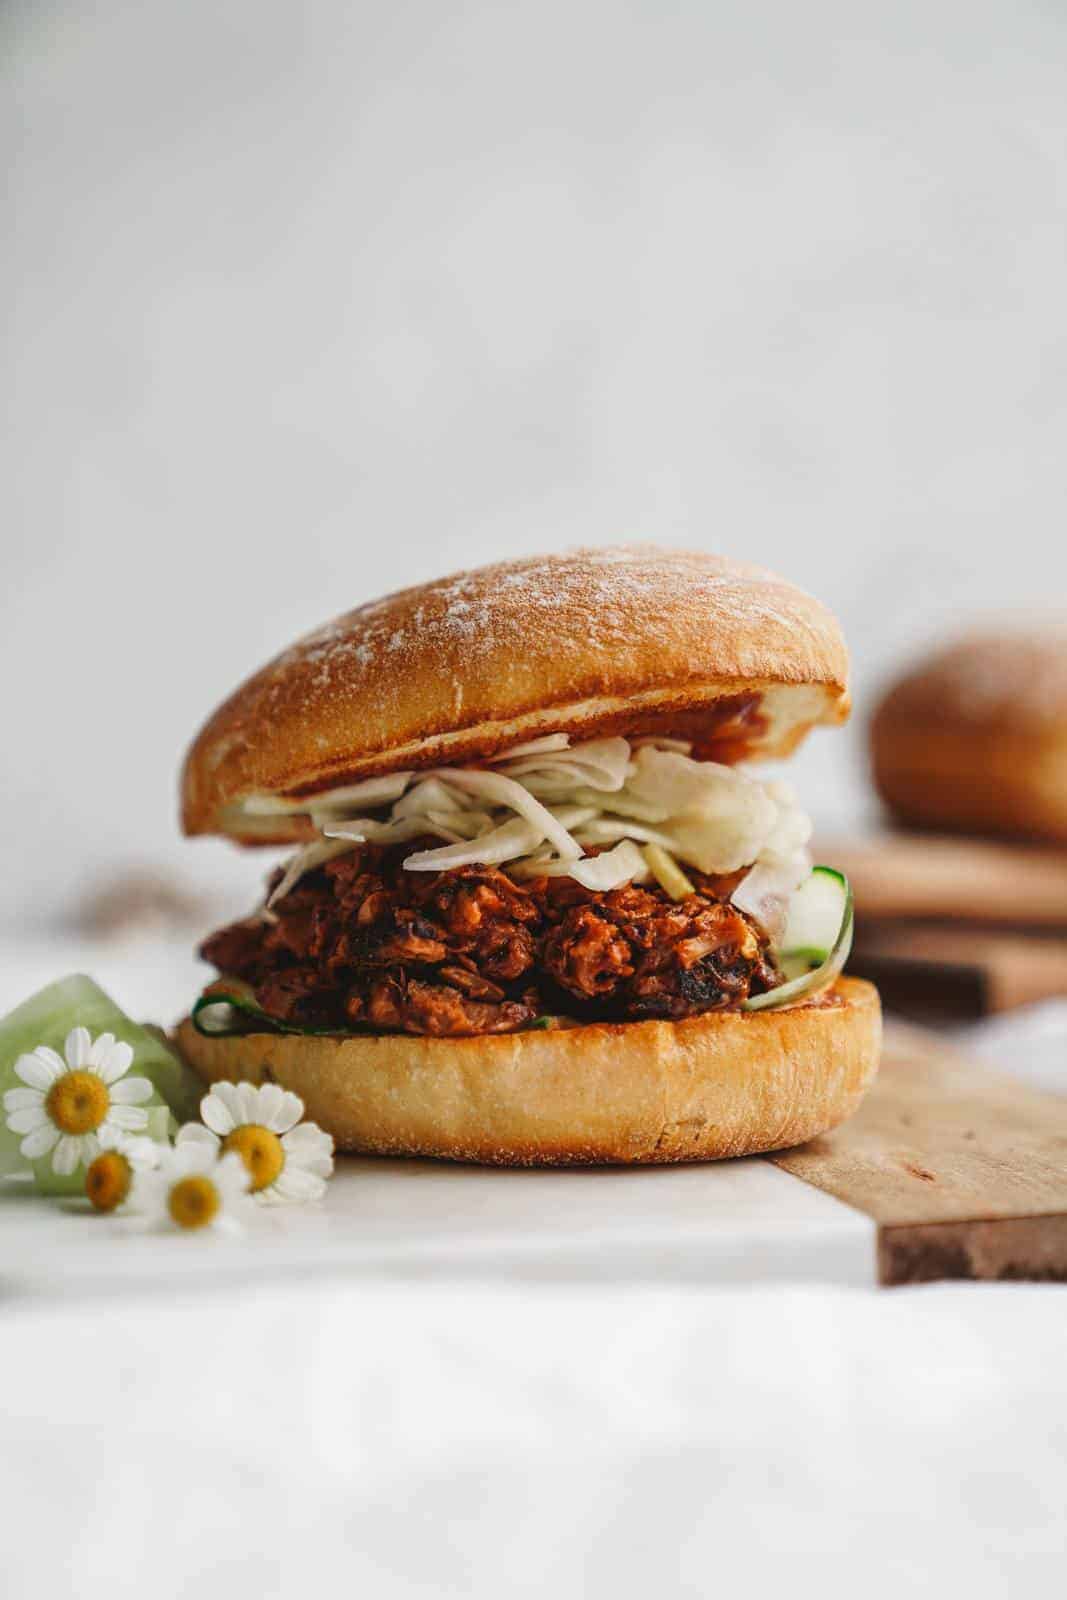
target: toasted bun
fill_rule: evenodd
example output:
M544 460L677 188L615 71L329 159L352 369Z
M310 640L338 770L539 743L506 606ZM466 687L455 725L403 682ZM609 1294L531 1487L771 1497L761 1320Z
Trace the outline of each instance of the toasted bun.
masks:
M584 739L605 733L674 733L693 739L705 754L727 761L788 755L814 724L840 722L848 714L847 653L836 620L809 595L757 568L701 553L632 546L510 561L413 588L353 610L293 646L241 686L212 716L188 752L182 780L182 817L186 833L222 832L246 842L282 842L300 836L299 820L235 817L232 806L251 793L300 795L391 770L479 760L527 738L564 730Z
M925 660L889 690L873 717L870 738L875 784L889 808L905 823L1067 842L1067 627L1037 629L1028 634L986 634L965 639Z
M836 1126L855 1110L877 1067L882 1029L877 991L864 981L846 978L806 1005L754 1013L718 1012L679 1022L652 1021L460 1039L383 1036L318 1037L257 1035L205 1039L187 1019L178 1030L179 1047L203 1080L275 1082L301 1095L309 1117L331 1133L340 1149L381 1154L427 1156L513 1166L680 1162L751 1154L796 1145Z

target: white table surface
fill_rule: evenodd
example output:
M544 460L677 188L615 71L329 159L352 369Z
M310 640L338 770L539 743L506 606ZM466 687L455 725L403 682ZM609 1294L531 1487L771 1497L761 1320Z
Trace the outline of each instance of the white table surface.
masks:
M115 1289L160 1289L241 1279L251 1286L338 1270L360 1282L377 1275L600 1283L748 1284L795 1280L864 1285L874 1282L875 1230L870 1220L759 1158L706 1166L627 1170L505 1171L440 1163L341 1157L324 1201L311 1206L257 1209L242 1240L144 1234L132 1219L97 1217L83 1203L39 1198L26 1185L0 1192L0 1294L58 1296Z
M1067 1288L957 1284L888 1292L862 1286L871 1243L867 1221L759 1161L638 1173L495 1173L415 1163L350 1162L321 1206L264 1215L242 1244L148 1238L24 1194L0 1203L1 1591L6 1597L241 1596L350 1589L360 1594L705 1595L725 1584L749 1594L779 1583L821 1594L1000 1593L1015 1579L1028 1595L1062 1594L1067 1528ZM12 1004L49 976L88 966L135 1015L167 1018L179 1011L195 972L181 948L144 942L135 949L31 948L0 951L0 1005ZM1063 1039L1048 1011L1001 1038L1007 1066L1048 1076Z

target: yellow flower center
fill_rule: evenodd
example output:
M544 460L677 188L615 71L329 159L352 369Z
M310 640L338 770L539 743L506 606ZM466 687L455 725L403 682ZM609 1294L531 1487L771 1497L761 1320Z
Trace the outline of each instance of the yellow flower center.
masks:
M112 1211L125 1200L129 1192L132 1175L130 1165L125 1156L114 1150L107 1150L97 1156L87 1170L85 1182L86 1193L91 1203L97 1210L105 1212Z
M66 1073L55 1081L49 1089L45 1101L45 1109L54 1125L67 1135L82 1135L93 1131L104 1121L110 1106L108 1091L102 1079L92 1072L81 1070L74 1070Z
M204 1175L193 1175L180 1180L171 1188L168 1199L168 1206L171 1218L180 1228L193 1229L203 1227L210 1223L218 1211L220 1204L219 1193L214 1183Z
M250 1175L252 1191L259 1191L272 1184L282 1171L285 1163L284 1151L277 1135L261 1125L247 1124L232 1131L223 1141L224 1152L236 1151L241 1157Z

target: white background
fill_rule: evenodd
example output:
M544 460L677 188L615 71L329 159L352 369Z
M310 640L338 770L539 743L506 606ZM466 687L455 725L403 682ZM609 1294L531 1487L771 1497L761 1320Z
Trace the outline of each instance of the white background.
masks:
M383 589L504 554L638 536L716 548L756 558L802 581L840 611L854 647L860 713L888 668L943 625L982 610L1063 602L1067 373L1067 15L1055 4L912 0L884 4L629 0L279 5L255 0L104 0L91 6L29 0L3 8L1 134L14 227L0 258L6 414L0 450L3 921L21 927L56 916L83 881L122 860L167 859L192 881L257 884L262 863L176 836L174 786L180 754L202 718L238 680L299 632ZM817 814L855 811L864 800L859 728L815 738L798 775Z

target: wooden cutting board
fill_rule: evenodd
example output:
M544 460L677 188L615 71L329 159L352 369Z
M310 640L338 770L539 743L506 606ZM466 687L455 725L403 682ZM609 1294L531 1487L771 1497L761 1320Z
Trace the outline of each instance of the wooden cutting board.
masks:
M919 1021L980 1017L1067 994L1067 935L1026 933L997 928L905 921L858 922L849 970L879 986L886 1008Z
M839 1130L772 1158L779 1167L869 1216L876 1223L878 1280L885 1285L953 1278L1067 1281L1067 1060L1064 1064L1064 1096L1052 1095L967 1060L930 1033L893 1022L887 1026L882 1068L858 1114Z
M862 839L823 837L814 844L815 857L845 871L852 884L861 920L930 919L1004 927L1067 930L1067 849L928 834L888 831Z
M821 839L815 854L843 869L852 881L857 911L856 934L850 970L880 987L886 1009L922 1022L973 1018L1067 994L1067 851L1029 845L890 831L863 839Z

